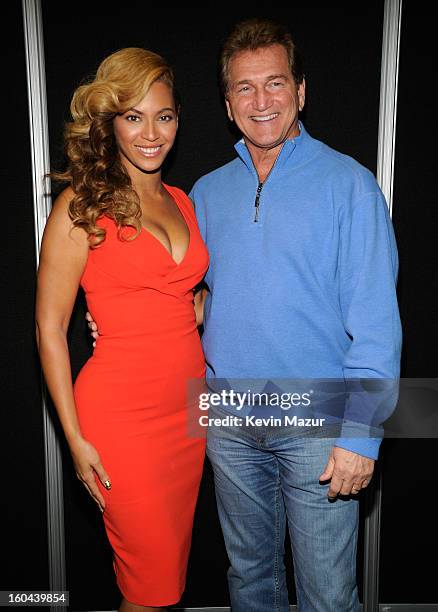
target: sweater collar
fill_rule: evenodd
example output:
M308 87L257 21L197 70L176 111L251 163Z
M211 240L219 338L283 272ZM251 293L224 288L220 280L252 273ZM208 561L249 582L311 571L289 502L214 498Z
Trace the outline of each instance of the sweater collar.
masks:
M294 138L285 140L275 163L276 168L288 167L292 168L302 164L313 156L321 143L311 137L305 129L301 121L299 121L300 134ZM237 153L246 166L253 172L255 169L252 158L243 138L234 145Z

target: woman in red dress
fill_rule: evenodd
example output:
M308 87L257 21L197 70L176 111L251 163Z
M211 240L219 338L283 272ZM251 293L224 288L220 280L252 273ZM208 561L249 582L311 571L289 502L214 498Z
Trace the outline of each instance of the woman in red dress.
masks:
M204 362L196 321L193 290L208 268L208 255L198 229L192 204L182 190L162 183L161 167L174 142L178 125L178 109L175 102L172 71L161 57L144 49L128 48L114 53L102 62L93 81L76 89L71 106L73 121L67 125L65 138L69 163L67 171L58 177L70 182L55 202L44 233L38 277L36 318L38 344L44 374L68 443L77 474L103 512L106 531L113 550L113 563L122 597L120 611L151 610L178 602L184 589L194 512L203 465L205 440L188 435L187 387L191 380L203 380ZM79 285L84 288L89 312L99 325L99 335L94 352L72 386L66 333Z

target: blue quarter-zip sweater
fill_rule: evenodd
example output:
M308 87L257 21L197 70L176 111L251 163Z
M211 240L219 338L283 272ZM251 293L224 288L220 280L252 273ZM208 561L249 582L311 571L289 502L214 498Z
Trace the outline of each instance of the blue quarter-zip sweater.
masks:
M201 232L210 253L210 266L205 279L210 290L205 303L203 344L207 365L207 377L234 379L397 379L399 375L401 329L396 297L398 259L394 234L385 199L372 173L350 157L336 151L310 136L300 122L300 136L285 142L265 183L261 186L252 159L243 139L236 144L237 158L198 180L191 191ZM376 459L382 436L354 435L355 425L371 422L360 411L367 410L367 403L356 400L346 408L343 432L336 445Z

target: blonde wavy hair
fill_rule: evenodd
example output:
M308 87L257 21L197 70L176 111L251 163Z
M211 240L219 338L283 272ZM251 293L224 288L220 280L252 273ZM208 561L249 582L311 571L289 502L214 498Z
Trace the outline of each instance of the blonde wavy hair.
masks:
M137 104L146 94L153 83L159 79L168 84L175 97L173 71L161 56L145 49L132 47L122 49L110 55L101 63L94 78L89 82L78 87L74 93L70 107L72 120L66 124L64 134L65 151L68 159L67 169L63 172L54 172L50 175L56 180L69 182L75 194L69 205L69 215L75 227L81 227L88 233L91 248L98 246L105 238L105 230L97 225L97 219L104 214L114 219L120 229L124 226L133 226L137 232L128 239L136 238L141 229L141 210L138 196L133 188L130 177L121 162L113 128L113 119L118 114L122 114ZM119 230L120 239L127 239Z

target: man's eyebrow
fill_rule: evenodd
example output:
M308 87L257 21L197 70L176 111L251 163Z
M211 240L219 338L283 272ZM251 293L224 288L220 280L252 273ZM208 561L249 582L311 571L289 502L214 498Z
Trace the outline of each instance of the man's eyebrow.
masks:
M276 78L280 78L287 79L289 75L282 73L278 73L280 74L275 74L265 77L266 82ZM245 83L249 83L253 80L249 78L245 79L244 79L234 82L233 85L235 86L240 85Z
M277 74L271 75L266 78L266 81L269 81L273 79L280 78L287 79L288 77L288 75L286 74L281 73Z

